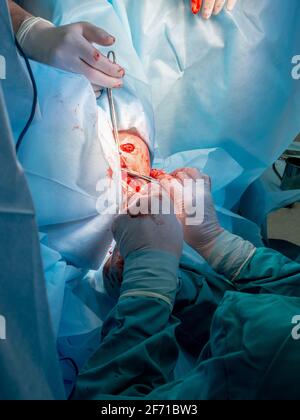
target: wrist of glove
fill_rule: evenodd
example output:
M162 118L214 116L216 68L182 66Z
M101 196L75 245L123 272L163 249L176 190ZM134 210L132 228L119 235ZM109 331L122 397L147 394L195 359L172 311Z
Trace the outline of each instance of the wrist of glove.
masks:
M249 242L227 231L223 230L223 232L218 235L210 246L210 250L206 257L207 261L216 272L223 275L231 281L235 281L241 273L243 269L255 254L256 250L255 246Z
M159 299L167 303L172 311L177 291L178 283L178 274L179 260L175 255L165 251L152 250L131 252L125 260L122 287L121 285L120 299L135 296L155 298Z
M32 59L41 62L46 62L46 58L45 58L43 53L47 48L41 48L40 46L43 42L44 35L47 35L48 31L57 28L51 22L39 17L29 17L28 19L24 20L19 29L16 35L17 40L19 44L27 56ZM36 47L36 43L39 43L39 47Z

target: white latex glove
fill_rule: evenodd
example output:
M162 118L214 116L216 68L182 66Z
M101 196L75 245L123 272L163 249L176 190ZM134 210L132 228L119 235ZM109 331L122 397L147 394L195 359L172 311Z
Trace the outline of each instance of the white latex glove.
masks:
M176 171L169 175L161 175L159 178L162 186L173 199L176 213L183 226L184 238L186 242L203 256L215 271L223 275L233 282L236 279L245 265L249 262L257 250L251 243L221 228L217 216L211 192L211 185L210 178L206 175L201 174L197 169L183 168ZM197 180L204 180L204 189L202 189L202 196L197 198L204 201L204 217L202 223L191 225L187 223L187 219L186 208L190 208L191 202L195 202L196 198L196 187L191 193L184 197L183 190L187 187L183 185L186 180L191 180L196 184ZM181 200L183 196L186 200Z
M208 19L213 15L217 15L223 10L225 6L228 11L232 11L234 8L237 2L237 0L191 0L191 5L192 11L194 14L198 14L201 10L201 13L204 19Z
M214 246L216 240L223 231L218 220L211 192L211 183L210 179L207 175L201 174L198 170L190 168L183 168L175 171L170 175L163 175L158 178L163 188L173 200L176 213L183 226L184 240L205 258L208 258ZM188 222L187 209L190 209L192 204L196 202L197 199L199 203L204 203L204 218L197 224ZM196 188L193 188L192 193L185 196L184 191L184 183L186 179L194 183L198 180L204 180L204 189L202 189L202 197L196 196Z
M147 251L149 250L164 251L174 255L179 259L182 253L183 237L182 228L173 211L169 214L150 214L150 203L157 203L161 202L162 197L155 186L148 184L142 191L141 195L132 199L129 205L128 213L118 216L113 224L112 231L121 255L125 259L132 253L136 251ZM142 208L149 208L149 214L145 214L132 216L131 212L140 206ZM165 195L164 200L168 199Z
M109 46L115 43L114 37L110 35L102 29L85 22L56 27L49 22L44 20L38 20L30 29L22 39L21 46L28 57L36 61L68 71L84 75L92 84L96 95L100 93L100 88L120 88L123 84L122 79L126 72L118 64L114 64L99 52L93 45L93 43L104 46ZM26 25L26 21L20 26L17 36L22 33L22 26Z

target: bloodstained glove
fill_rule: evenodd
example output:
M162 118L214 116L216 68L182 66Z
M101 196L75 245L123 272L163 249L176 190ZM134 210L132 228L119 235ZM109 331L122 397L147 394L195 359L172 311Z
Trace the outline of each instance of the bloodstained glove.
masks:
M223 10L225 6L228 11L232 11L234 8L237 2L237 0L191 0L191 9L193 13L193 14L197 14L201 11L202 15L204 19L209 19L212 15L217 15Z

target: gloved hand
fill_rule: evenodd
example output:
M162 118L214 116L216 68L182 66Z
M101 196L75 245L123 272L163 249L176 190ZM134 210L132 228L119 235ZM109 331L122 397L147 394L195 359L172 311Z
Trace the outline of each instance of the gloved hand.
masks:
M163 175L158 178L162 186L172 199L174 203L175 211L183 226L184 240L205 258L208 258L214 246L216 240L223 231L218 220L211 192L211 183L210 179L207 175L201 174L198 170L189 168L183 168L175 171L170 175ZM190 209L195 208L202 208L203 212L202 217L196 216L189 216ZM197 179L200 183L197 188Z
M232 11L234 8L237 2L237 0L191 0L191 7L192 11L194 14L198 14L201 10L202 15L204 19L209 19L212 15L217 15L222 11L225 6L228 11Z
M211 193L211 185L210 178L206 175L201 174L197 169L184 168L177 170L170 175L163 174L158 177L163 187L173 199L176 213L183 226L184 238L186 242L203 256L215 271L223 275L232 281L236 279L245 265L247 264L256 252L256 248L249 242L221 228L217 216ZM202 201L204 208L203 219L196 224L188 224L187 208L189 209L197 203ZM200 189L195 188L197 180L202 180L204 183L204 188ZM189 184L185 185L186 181L195 183L192 192ZM184 191L188 188L187 194L184 195Z
M114 237L121 255L125 260L132 252L141 251L154 250L167 252L175 256L179 259L181 255L183 238L182 228L177 219L172 205L169 206L171 210L170 214L151 214L151 208L159 208L159 204L163 199L170 201L166 194L162 197L162 191L154 184L147 184L142 188L141 193L134 196L129 202L127 214L123 214L117 217L113 224L112 229ZM147 209L143 214L136 214L139 209Z
M22 23L16 35L19 42L26 55L33 60L68 71L84 75L92 84L96 95L99 94L101 88L120 88L123 84L122 79L126 73L118 64L114 64L99 52L91 43L95 43L99 45L108 46L112 45L115 41L114 37L110 35L102 29L85 22L56 27L51 23L42 19L36 18L29 18Z
M155 298L163 301L168 304L170 309L172 310L176 295L178 284L177 274L183 243L183 236L182 229L174 214L143 214L133 217L130 211L140 206L143 210L152 204L156 209L161 202L163 198L148 185L138 199L138 203L132 201L128 210L129 214L124 214L118 217L113 225L113 233L121 256L125 259L122 283L119 294L121 299L135 296ZM118 271L115 285L112 277L109 285L105 285L108 292L112 291L116 298L120 276ZM168 199L164 196L164 200Z

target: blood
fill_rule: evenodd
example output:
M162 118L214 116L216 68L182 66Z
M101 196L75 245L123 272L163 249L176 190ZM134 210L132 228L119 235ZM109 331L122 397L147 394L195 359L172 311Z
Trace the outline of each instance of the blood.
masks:
M110 167L107 171L107 177L110 179L114 178L113 177L113 171Z
M117 254L117 255L118 256L114 255L114 262L117 268L122 272L124 268L124 260L121 255Z
M94 54L94 59L97 61L99 61L100 57L100 53L96 52Z
M163 170L156 169L152 169L150 173L150 176L155 179L157 179L162 176L166 174Z
M121 157L120 161L121 167L122 169L126 169L127 167L126 160L125 162L124 158Z
M136 189L135 189L138 194L141 190L141 187L140 186L136 186Z
M120 146L120 147L122 151L127 153L131 153L135 150L135 146L134 145L130 143L127 143Z
M193 13L193 14L197 14L200 10L202 5L202 0L191 0L191 9Z

